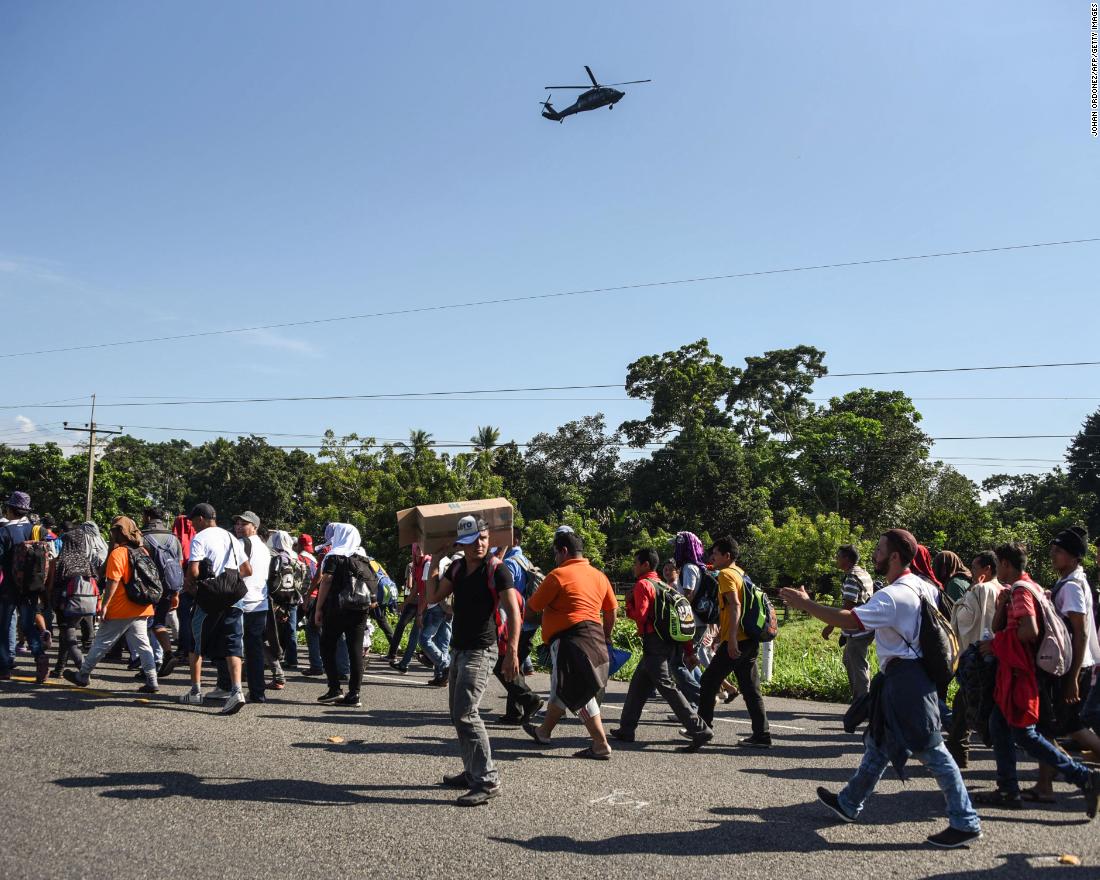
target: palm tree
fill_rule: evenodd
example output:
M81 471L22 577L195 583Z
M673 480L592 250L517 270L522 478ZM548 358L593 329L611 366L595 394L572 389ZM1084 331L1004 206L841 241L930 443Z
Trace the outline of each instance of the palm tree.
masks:
M475 453L490 453L496 446L500 436L500 430L492 426L482 426L477 429L477 433L470 438Z
M406 460L413 460L418 459L433 446L435 445L435 441L431 439L433 435L423 430L411 430L408 443L402 442L395 444L396 448L402 449L402 457Z

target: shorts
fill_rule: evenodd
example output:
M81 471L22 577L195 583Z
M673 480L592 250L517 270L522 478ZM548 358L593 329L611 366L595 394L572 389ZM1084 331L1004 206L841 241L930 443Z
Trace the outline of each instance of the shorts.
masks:
M153 620L153 627L154 631L168 630L167 619L168 615L172 610L172 606L174 601L178 595L178 592L165 590L161 599L156 605L154 609Z
M1053 723L1049 729L1050 734L1058 737L1069 736L1088 727L1080 717L1081 710L1088 697L1092 680L1093 668L1089 667L1081 670L1078 680L1079 693L1080 701L1074 704L1068 704L1062 699L1061 688L1063 679L1059 679L1054 688L1053 697Z
M193 612L192 623L192 632L195 646L193 652L209 659L217 659L231 657L243 658L243 610L236 606L212 616L196 605Z

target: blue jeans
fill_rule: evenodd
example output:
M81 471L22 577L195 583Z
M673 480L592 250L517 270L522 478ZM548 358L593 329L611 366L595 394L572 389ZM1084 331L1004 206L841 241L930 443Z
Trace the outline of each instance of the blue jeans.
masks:
M1010 727L999 707L995 705L989 718L989 727L997 770L998 789L1010 795L1018 795L1020 791L1017 774L1016 751L1017 746L1035 760L1052 768L1067 781L1083 788L1088 782L1090 777L1089 768L1068 756L1039 733L1034 724L1027 727Z
M283 652L282 661L287 667L298 667L298 646L297 639L298 605L293 605L288 608L277 611L276 616L280 646ZM280 619L284 610L288 617L285 621Z
M10 643L11 651L9 659L0 654L0 669L13 669L14 663L16 638L14 630L17 615L19 629L21 629L30 653L36 658L45 653L45 647L41 637L42 633L34 621L39 604L37 596L19 598L10 607L6 601L0 608L0 632L2 632L6 614L12 614L8 627L11 634Z
M423 626L419 638L420 645L428 657L434 663L436 677L443 677L447 672L450 663L450 659L448 654L451 634L451 625L443 608L436 606L426 610L423 617Z
M15 664L17 641L17 605L14 599L0 600L0 672L10 673Z
M937 746L917 754L917 758L934 776L945 797L949 824L953 829L969 832L980 830L980 821L972 806L959 769L942 743ZM862 811L866 800L872 792L889 764L888 755L867 736L865 740L865 752L858 769L838 796L839 803L844 812L852 817L857 817Z
M418 645L421 632L421 627L414 621L410 633L406 648L398 665L403 669L407 670Z

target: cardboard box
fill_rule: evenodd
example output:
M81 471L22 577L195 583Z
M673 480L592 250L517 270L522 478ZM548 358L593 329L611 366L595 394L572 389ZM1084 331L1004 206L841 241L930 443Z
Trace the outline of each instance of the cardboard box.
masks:
M506 498L495 498L418 506L397 512L397 518L400 547L418 543L424 553L432 554L453 548L458 522L464 516L471 515L483 519L490 530L490 546L510 546L512 542L513 508Z

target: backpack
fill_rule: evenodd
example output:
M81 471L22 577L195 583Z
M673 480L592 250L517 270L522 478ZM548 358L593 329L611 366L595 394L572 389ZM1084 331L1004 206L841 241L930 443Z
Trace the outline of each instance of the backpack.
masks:
M696 631L695 617L691 604L686 597L662 581L655 581L653 585L655 596L653 615L654 628L658 636L666 642L681 643L692 641Z
M746 574L742 573L743 587L742 610L740 624L745 633L747 639L759 642L769 642L775 639L778 632L777 618L773 606L764 591L756 586Z
M500 611L499 594L495 584L495 572L502 562L496 555L491 555L486 558L487 587L492 597L494 605L494 619L497 635L498 650L503 654L507 648L508 632L507 621ZM446 576L452 583L456 582L457 578L465 575L465 560L461 559L452 564L448 570ZM516 593L519 605L519 617L522 622L525 603L524 598L517 589Z
M219 575L212 575L212 562L208 559L202 559L200 566L200 575L194 600L207 614L216 615L230 608L246 596L247 588L237 568L226 567ZM231 549L233 561L236 561L236 546L234 542Z
M691 605L699 624L705 626L718 624L720 620L719 593L717 575L712 571L701 566L701 576L691 601Z
M1043 590L1026 581L1018 581L1013 587L1013 591L1021 586L1029 590L1035 600L1040 624L1040 633L1037 641L1035 658L1037 667L1052 676L1057 677L1064 675L1069 668L1072 660L1072 639L1065 623Z
M369 562L378 579L377 596L377 604L385 608L393 605L397 602L398 594L397 584L393 581L380 563L372 557L368 556Z
M305 581L305 564L280 552L272 552L267 581L269 599L280 606L288 607L300 604Z
M168 547L145 536L144 547L151 557L159 573L164 589L169 592L177 593L182 589L184 581L184 573L180 562ZM166 532L157 532L154 534L171 534Z
M368 557L359 555L346 556L343 568L343 584L337 596L338 607L342 611L368 611L376 601L379 584L379 578Z
M922 656L920 661L928 677L937 688L946 688L958 669L960 652L957 638L949 622L935 605L913 587L919 598L919 631L918 642ZM911 650L913 645L906 641Z
M526 589L523 594L524 599L528 598L536 592L543 582L545 578L545 573L536 565L529 560L523 553L520 553L513 558L526 575Z
M11 570L18 592L24 596L42 594L45 590L48 579L51 555L50 550L52 541L31 540L16 543L12 550L13 561Z
M137 605L156 605L164 595L164 585L154 559L142 550L131 548L128 550L131 569L131 578L124 586L128 598Z
M94 577L75 575L65 580L58 596L58 611L63 614L73 616L94 615L97 609L99 596L98 584Z

